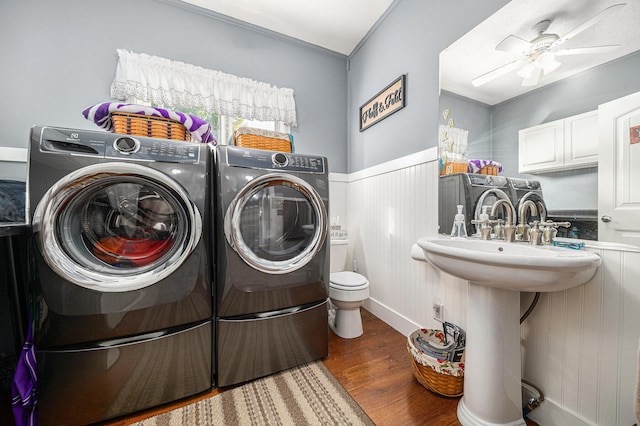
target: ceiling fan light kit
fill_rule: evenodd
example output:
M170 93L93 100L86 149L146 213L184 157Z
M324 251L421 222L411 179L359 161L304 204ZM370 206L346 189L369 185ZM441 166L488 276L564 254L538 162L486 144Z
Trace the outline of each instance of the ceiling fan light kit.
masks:
M541 75L548 75L560 67L561 63L556 60L556 56L605 53L619 47L619 45L613 45L582 47L554 50L559 46L626 5L626 2L610 6L561 37L557 34L546 32L552 23L552 19L546 19L535 24L532 29L537 35L530 42L514 35L509 35L496 46L496 50L519 55L521 58L490 71L472 80L474 86L479 87L514 70L518 70L516 74L523 78L522 86L534 86L538 84Z

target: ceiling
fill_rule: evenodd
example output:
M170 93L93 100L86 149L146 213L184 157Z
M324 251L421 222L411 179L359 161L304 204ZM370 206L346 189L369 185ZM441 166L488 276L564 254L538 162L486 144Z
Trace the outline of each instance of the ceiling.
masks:
M493 105L585 70L640 50L640 0L535 0L512 0L497 12L450 46L441 55L440 60L442 89L488 104ZM525 87L521 85L523 78L516 75L516 69L479 87L473 87L471 80L523 56L496 50L496 46L508 36L513 35L530 42L537 34L531 28L537 23L546 19L552 20L546 33L556 33L561 37L612 5L626 2L625 6L616 10L610 15L563 43L559 49L620 44L618 48L606 53L560 56L556 58L562 65L548 75L543 75L536 86Z
M235 0L181 0L187 3L297 39L343 54L348 56L376 23L393 2L392 0Z

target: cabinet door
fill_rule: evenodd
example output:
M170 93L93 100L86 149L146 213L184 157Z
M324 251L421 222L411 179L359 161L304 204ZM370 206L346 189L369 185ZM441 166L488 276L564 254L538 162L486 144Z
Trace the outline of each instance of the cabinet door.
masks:
M519 131L519 173L525 173L558 170L564 166L564 119L555 121L525 129Z
M594 166L596 166L598 161L598 110L570 117L565 119L565 165L567 169Z

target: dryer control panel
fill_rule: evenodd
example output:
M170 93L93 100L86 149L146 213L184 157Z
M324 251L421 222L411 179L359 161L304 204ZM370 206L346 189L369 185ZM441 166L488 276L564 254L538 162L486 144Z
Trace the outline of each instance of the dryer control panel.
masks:
M270 151L233 147L226 148L226 163L231 166L268 170L271 169L292 172L325 173L326 167L326 157Z

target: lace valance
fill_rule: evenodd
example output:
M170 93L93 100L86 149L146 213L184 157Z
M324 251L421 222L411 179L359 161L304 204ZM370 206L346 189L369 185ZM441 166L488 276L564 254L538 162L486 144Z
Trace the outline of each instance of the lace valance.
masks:
M279 121L292 126L297 126L293 88L278 88L269 84L235 76L218 71L207 69L194 65L145 54L137 54L121 49L117 49L119 58L115 77L111 87L111 98L128 102L131 98L175 109L182 107L204 107L208 110L232 117L240 117L248 120Z

